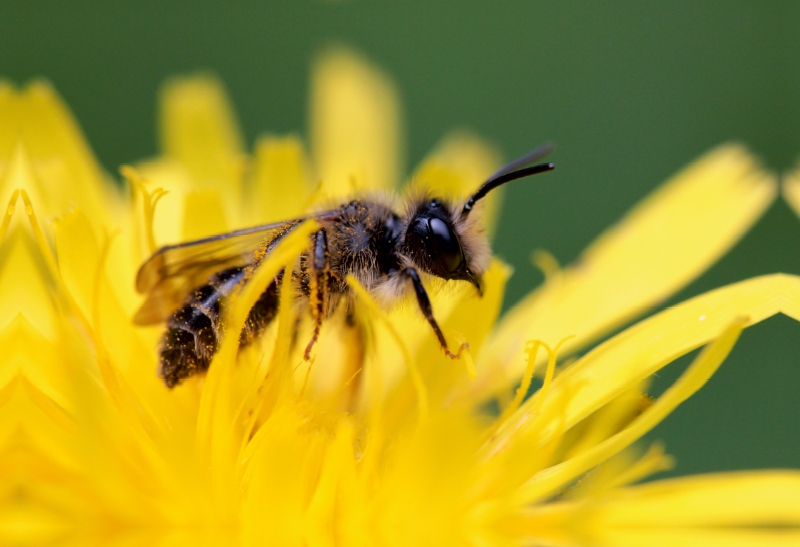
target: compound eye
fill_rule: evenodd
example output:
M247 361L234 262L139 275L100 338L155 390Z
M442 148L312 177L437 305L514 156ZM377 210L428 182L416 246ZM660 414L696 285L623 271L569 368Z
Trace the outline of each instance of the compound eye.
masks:
M429 228L433 244L437 257L446 269L448 273L454 273L462 267L465 260L460 243L456 235L447 223L440 219L435 217L428 220Z

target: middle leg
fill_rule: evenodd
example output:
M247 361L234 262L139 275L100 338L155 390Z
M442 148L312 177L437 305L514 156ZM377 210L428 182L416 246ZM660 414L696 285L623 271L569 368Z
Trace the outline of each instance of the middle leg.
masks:
M310 292L309 296L311 313L314 320L314 324L312 337L305 350L304 355L305 360L310 360L311 351L319 336L321 325L326 312L329 298L328 294L331 275L327 239L325 229L317 231L314 238L314 246L309 261L311 267L309 273L309 284Z

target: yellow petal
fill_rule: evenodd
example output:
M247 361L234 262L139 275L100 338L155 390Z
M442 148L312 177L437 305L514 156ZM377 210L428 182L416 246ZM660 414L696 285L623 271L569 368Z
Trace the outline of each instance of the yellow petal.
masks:
M651 547L794 547L800 544L800 532L795 530L759 529L711 529L679 528L666 527L664 528L626 528L610 530L603 534L599 534L591 545L595 547L640 547L644 545Z
M535 450L615 398L639 385L644 379L677 358L721 335L737 317L748 316L752 325L780 312L800 320L800 277L781 274L773 274L744 281L706 293L643 321L598 346L560 374L553 382L546 399L540 402L541 392L528 399L513 416L502 425L493 440L495 446L502 447L508 444L523 453Z
M800 174L795 171L785 176L783 181L782 190L782 194L785 200L798 215L800 215Z
M253 224L277 222L298 217L303 214L310 203L311 193L307 162L302 142L296 137L265 137L257 141L253 168L254 173L249 185L248 213Z
M338 48L329 51L320 58L313 71L310 112L311 148L318 176L322 181L325 194L331 198L346 197L356 191L370 189L390 189L395 188L402 165L399 101L391 80L367 61L349 50Z
M164 194L155 207L152 223L153 236L157 246L184 240L187 195L193 191L193 185L189 172L178 162L166 160L157 160L143 163L136 166L136 172L144 189L151 193L156 192ZM202 216L203 211L193 211L189 213L198 216Z
M736 317L747 316L753 325L779 312L800 320L800 277L782 274L774 274L744 281L711 291L682 303L633 326L594 349L559 376L553 383L552 395L570 383L577 389L568 408L568 423L586 416L612 398L630 388L668 363L719 336Z
M90 315L92 296L96 280L93 275L87 275L87 271L97 267L99 255L99 248L95 234L89 221L81 212L75 211L58 218L55 224L56 246L60 273L67 288L86 317Z
M565 345L564 351L575 350L611 329L645 312L696 277L723 255L760 216L775 197L776 187L773 177L757 170L753 159L738 145L726 145L708 154L684 170L634 209L617 225L601 236L574 265L547 280L545 285L527 297L503 319L484 357L479 363L482 374L475 386L475 393L489 393L521 376L525 368L523 348L526 340L534 338L553 344L570 335L576 336Z
M479 438L475 429L476 423L458 411L440 412L432 415L429 421L422 422L414 433L399 431L391 440L391 451L381 482L381 488L375 492L372 508L375 521L375 545L403 546L408 545L472 545L468 538L472 533L466 513L469 506L467 492L471 483L476 442Z
M582 536L592 538L592 545L610 546L659 545L681 547L689 545L708 546L779 546L800 544L800 474L795 471L762 471L705 475L661 481L615 491L580 513L581 522L578 526Z
M242 375L242 369L235 366L239 347L239 336L225 336L209 367L198 413L197 428L198 448L207 452L212 461L230 462L235 450L239 445L237 435L242 435L242 430L232 430L232 425L238 418L237 414L240 402L258 392L259 385L246 386L249 392L242 396L232 393L230 387L237 374ZM228 304L225 323L228 333L241 333L246 319L256 301L281 269L292 263L303 250L309 246L309 236L319 227L312 220L296 227L282 239L257 268L247 283ZM274 377L286 374L286 370L273 369L270 373L273 383L280 383ZM289 366L284 360L280 363L284 369ZM230 466L220 465L224 470Z
M583 473L593 468L617 454L639 439L659 423L680 404L702 387L724 361L746 324L746 320L739 318L728 327L717 340L707 346L675 384L668 389L656 402L631 422L629 426L595 446L565 461L537 473L518 490L517 496L526 503L531 500L538 500L551 495Z
M208 189L188 192L185 197L185 204L182 210L190 212L183 217L183 241L188 241L229 231L231 227L228 223L224 208L225 200L219 190Z
M7 82L0 80L0 125L0 203L5 204L9 200L11 193L15 190L4 183L10 166L10 161L18 144L18 133L17 128L18 124L15 119L15 108L17 97L17 93L13 86Z
M301 434L303 417L295 414L290 410L284 410L275 414L258 432L258 447L249 465L251 472L248 481L249 485L242 506L243 524L242 528L243 544L249 546L274 544L300 547L307 544L302 540L306 532L303 518L309 493L314 487L321 468L325 439L320 436Z
M800 475L795 471L755 471L702 475L654 482L638 486L616 489L586 502L555 503L532 507L527 515L512 524L515 531L537 539L547 545L614 547L636 547L644 545L663 547L749 547L798 545L800 540Z
M22 92L12 92L11 98L1 102L9 111L10 118L3 120L3 127L14 132L17 138L15 146L24 146L25 155L30 161L30 168L33 175L28 185L36 187L36 191L30 192L41 215L47 217L64 212L77 204L93 218L101 219L111 226L117 225L115 215L120 204L115 189L95 159L76 122L67 108L49 85L43 82L36 82ZM6 196L6 188L0 194Z
M161 94L160 119L163 154L168 158L181 164L188 170L196 188L214 188L233 194L239 199L243 171L244 151L237 122L222 85L215 77L208 75L199 75L193 77L173 79L166 83Z
M42 272L34 244L27 235L20 230L10 236L4 243L3 256L0 256L0 294L3 304L0 308L0 329L7 327L20 315L30 322L35 330L50 339L54 334L57 311L50 297L50 281Z
M734 527L757 526L789 526L800 527L800 471L758 471L712 474L658 481L648 484L623 489L609 494L607 499L592 511L602 527L631 526Z
M665 453L663 443L657 442L650 446L647 452L640 456L636 446L622 452L601 465L583 478L565 494L565 499L578 499L601 495L605 492L612 489L626 486L641 481L645 478L658 472L673 469L675 464L674 458Z

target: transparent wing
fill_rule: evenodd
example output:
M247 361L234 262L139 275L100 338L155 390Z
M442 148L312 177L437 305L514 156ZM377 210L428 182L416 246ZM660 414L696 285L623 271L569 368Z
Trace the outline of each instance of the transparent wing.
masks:
M276 242L287 234L304 219L300 218L283 222L257 226L201 239L163 247L158 250L140 267L136 280L136 291L147 295L145 301L134 317L134 323L145 325L162 322L179 307L189 292L205 283L214 273L230 267L247 265L252 262L253 253L265 242ZM313 216L319 220L333 220L336 211L329 211Z

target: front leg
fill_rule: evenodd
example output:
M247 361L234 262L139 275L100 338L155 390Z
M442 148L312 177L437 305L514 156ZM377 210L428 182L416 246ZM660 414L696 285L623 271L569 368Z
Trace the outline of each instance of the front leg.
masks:
M417 298L418 304L425 318L433 329L442 348L446 355L452 359L460 358L461 352L464 348L469 346L466 343L462 345L457 354L453 354L449 349L445 338L433 314L432 307L429 297L421 281L419 274L416 269L410 267L402 270L402 275L411 281Z

